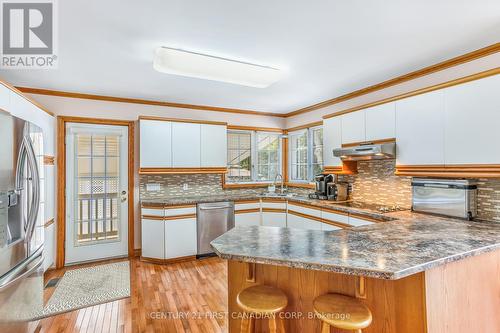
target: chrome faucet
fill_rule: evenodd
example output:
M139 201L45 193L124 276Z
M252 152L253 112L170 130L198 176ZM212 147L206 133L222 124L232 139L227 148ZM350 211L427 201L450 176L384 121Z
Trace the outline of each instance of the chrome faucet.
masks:
M281 180L281 187L280 194L283 195L284 193L284 180L282 175L281 174L277 174L274 181L273 186L276 187L276 183L278 178L282 179Z

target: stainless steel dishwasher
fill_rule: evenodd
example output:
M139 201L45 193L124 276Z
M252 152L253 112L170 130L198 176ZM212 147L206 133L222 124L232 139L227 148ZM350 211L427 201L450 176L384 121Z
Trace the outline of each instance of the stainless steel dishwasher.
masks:
M201 257L213 254L214 252L210 245L210 242L234 227L234 202L217 202L215 203L202 203L197 205L197 251L198 257Z

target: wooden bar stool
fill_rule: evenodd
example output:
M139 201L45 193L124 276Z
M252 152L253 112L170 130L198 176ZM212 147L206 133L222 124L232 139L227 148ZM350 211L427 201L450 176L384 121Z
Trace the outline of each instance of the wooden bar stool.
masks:
M372 314L368 307L355 298L339 294L324 294L314 299L313 306L315 312L322 322L322 333L330 333L330 327L338 328L345 330L356 331L356 333L362 333L362 330L370 325L372 321Z
M245 315L242 319L241 324L240 333L249 333L253 332L254 326L254 317L263 318L269 318L269 331L272 333L277 333L277 323L279 323L281 332L285 333L283 322L282 320L277 320L276 314L284 309L288 303L288 299L284 292L277 288L271 286L261 285L257 285L241 290L237 296L237 304L245 311Z

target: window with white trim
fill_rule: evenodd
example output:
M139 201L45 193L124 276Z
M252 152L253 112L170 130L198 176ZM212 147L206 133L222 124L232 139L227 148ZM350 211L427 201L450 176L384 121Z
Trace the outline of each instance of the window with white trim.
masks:
M265 182L273 182L277 174L281 174L281 134L266 132L233 130L228 132L228 172L226 178L227 183L242 183Z
M320 126L289 133L289 179L290 182L308 182L312 181L315 175L323 172L323 130L322 126Z

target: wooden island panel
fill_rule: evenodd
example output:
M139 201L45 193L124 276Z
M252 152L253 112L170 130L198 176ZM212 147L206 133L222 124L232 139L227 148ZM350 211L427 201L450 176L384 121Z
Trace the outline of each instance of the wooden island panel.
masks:
M228 260L229 332L239 332L240 321L237 315L242 313L236 303L236 296L239 291L254 284L264 284L278 287L287 294L290 303L285 310L286 316L300 315L301 318L287 318L284 323L287 333L314 332L320 332L320 321L310 317L314 315L313 304L314 297L331 292L335 292L355 297L361 291L358 277L342 274L270 265L255 264L255 282L250 282L245 279L252 264ZM371 326L362 332L367 333L402 333L420 333L425 332L423 317L425 317L424 274L420 273L403 279L393 281L369 278L365 278L365 297L363 301L372 311L374 320ZM268 332L266 319L256 321L256 332ZM331 332L345 333L345 331L331 329Z
M254 284L265 284L281 288L288 296L289 304L285 311L288 316L301 313L301 318L287 318L284 322L287 333L320 332L320 320L309 317L314 314L312 305L314 297L328 293L339 293L359 298L372 310L373 320L371 326L363 330L363 333L468 333L474 332L489 333L500 333L500 251L495 251L457 261L444 265L397 280L387 280L372 278L360 278L356 276L336 273L262 264L251 264L228 259L228 285L229 333L239 332L240 321L237 315L242 313L236 303L236 296L239 291ZM256 332L268 332L267 319L256 321ZM332 329L331 333L345 333L345 331ZM255 282L247 281L247 277L254 278Z

